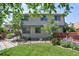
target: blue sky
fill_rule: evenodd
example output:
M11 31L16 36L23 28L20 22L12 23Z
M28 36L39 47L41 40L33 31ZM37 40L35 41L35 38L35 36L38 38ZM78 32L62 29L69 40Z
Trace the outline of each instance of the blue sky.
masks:
M71 9L71 13L67 16L65 18L65 22L69 24L70 23L72 23L79 22L79 3L74 3L69 5L73 7L73 9ZM23 3L24 11L25 9L24 13L27 13L28 11L28 9ZM57 8L58 13L63 13L63 9L61 9L61 10Z
M69 23L72 22L72 23L79 22L79 3L75 3L73 4L69 4L74 7L73 8L72 10L71 8L71 12L73 13L71 13L66 17L65 18L65 22Z

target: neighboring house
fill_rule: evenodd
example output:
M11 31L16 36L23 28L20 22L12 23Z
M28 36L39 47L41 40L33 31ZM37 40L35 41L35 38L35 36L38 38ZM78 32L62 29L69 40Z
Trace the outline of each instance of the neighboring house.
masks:
M79 29L79 22L75 23L73 23L75 29Z
M27 15L29 14L25 14L24 17L24 19L22 21L22 33L23 37L28 38L48 38L48 36L49 34L42 30L41 27L46 24L47 24L47 21L51 19L54 20L58 21L59 25L60 26L62 26L60 27L64 26L65 23L64 18L62 14L54 14L54 18L52 13L51 15L48 14L38 14L37 13L38 17L31 17ZM41 17L38 16L42 15L41 16ZM62 29L61 31L63 31Z
M79 22L75 22L77 23L73 23L73 25L75 29L75 30L79 32Z

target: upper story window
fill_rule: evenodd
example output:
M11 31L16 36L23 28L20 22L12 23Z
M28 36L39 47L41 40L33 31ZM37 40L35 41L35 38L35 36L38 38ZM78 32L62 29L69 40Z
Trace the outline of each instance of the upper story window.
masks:
M43 15L41 18L41 20L43 20L47 21L48 19L46 15Z
M61 16L59 15L55 15L55 20L60 21L61 20Z
M28 15L24 15L24 20L29 20L29 16Z

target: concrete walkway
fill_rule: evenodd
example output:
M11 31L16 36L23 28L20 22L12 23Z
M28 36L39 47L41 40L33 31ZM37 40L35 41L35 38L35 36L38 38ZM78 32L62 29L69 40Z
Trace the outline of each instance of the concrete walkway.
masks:
M1 50L14 47L20 44L29 44L42 43L50 43L50 41L24 41L18 42L16 41L16 37L15 37L11 39L8 39L0 41L0 50ZM15 40L15 42L12 41Z
M13 43L12 42L8 40L3 40L5 41L0 41L0 50L6 49L7 48L11 48L17 46L17 44Z
M6 40L4 41L0 41L0 50L1 50L14 47L19 45L20 44L30 44L43 43L50 43L50 41L33 41L21 42L14 42L16 43L9 41L11 40Z
M20 42L17 44L32 44L43 43L52 43L49 41L28 41L26 42Z

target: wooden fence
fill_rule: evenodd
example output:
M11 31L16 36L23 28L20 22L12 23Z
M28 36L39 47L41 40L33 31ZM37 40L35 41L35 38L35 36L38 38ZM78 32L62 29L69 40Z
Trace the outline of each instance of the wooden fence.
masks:
M70 37L74 39L75 40L79 40L79 32L63 32L65 33L62 32L60 33L55 33L56 36L60 38L65 38L65 37L69 38Z

